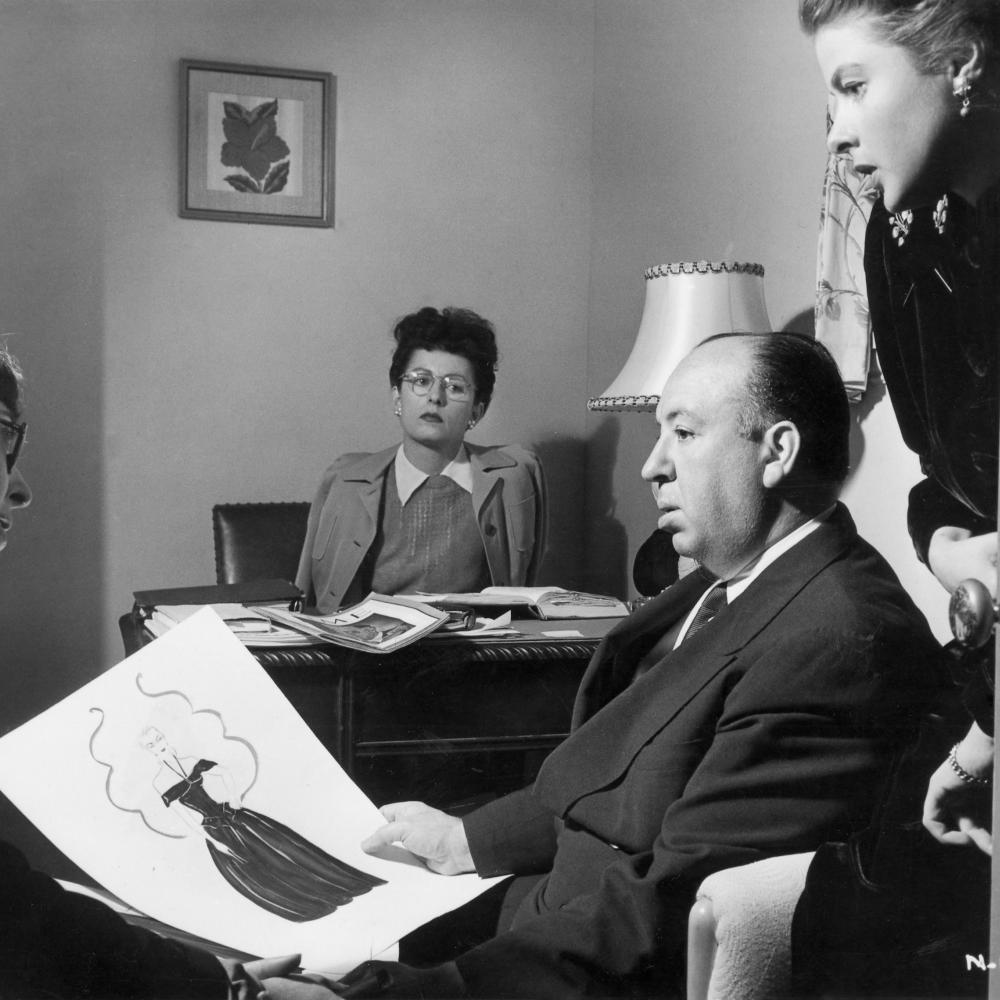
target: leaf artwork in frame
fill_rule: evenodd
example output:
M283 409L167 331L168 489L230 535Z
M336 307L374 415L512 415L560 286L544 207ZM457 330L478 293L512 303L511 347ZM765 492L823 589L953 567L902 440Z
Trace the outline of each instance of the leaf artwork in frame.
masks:
M291 149L277 133L278 99L265 101L250 109L235 101L223 101L225 116L223 123L226 140L221 149L221 161L224 166L239 168L244 172L225 176L225 180L237 190L261 194L271 194L281 191L286 185L289 174Z
M181 60L180 216L191 218L306 226L333 226L335 78L327 73Z

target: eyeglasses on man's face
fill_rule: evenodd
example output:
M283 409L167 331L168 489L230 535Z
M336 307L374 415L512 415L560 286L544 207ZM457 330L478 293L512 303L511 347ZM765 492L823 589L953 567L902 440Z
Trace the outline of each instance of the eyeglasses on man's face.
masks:
M450 401L461 402L469 400L473 397L475 388L467 379L460 375L454 374L435 376L432 372L421 369L417 369L404 373L401 377L401 381L408 383L414 395L425 398L438 380L443 385L446 398Z
M19 455L25 439L27 423L16 423L5 418L0 418L0 444L2 444L8 474L12 471Z

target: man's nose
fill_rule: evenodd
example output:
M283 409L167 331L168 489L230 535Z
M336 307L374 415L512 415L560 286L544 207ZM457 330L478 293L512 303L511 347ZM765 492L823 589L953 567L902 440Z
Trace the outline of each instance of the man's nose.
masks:
M7 492L7 498L14 509L28 506L32 499L32 492L20 469L16 465L10 476L10 480Z
M659 440L654 446L642 468L641 475L644 481L651 482L662 480L672 480L674 476L674 469L665 444Z

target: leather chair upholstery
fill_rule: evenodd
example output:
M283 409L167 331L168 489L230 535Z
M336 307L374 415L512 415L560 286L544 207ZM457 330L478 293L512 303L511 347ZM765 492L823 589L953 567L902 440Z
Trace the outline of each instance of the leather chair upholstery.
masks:
M301 549L304 542L310 503L293 502L229 503L215 505L212 510L213 531L216 565L216 581L220 584L238 583L260 579L279 579L294 581Z

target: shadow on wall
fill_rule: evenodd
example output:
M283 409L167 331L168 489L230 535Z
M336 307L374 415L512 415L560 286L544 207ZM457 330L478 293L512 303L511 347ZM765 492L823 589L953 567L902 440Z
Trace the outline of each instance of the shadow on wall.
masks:
M87 682L116 660L103 649L105 569L104 448L105 380L103 283L98 274L103 255L97 193L87 174L72 179L67 172L63 182L41 173L19 195L7 193L9 231L31 235L18 245L17 259L0 282L5 327L21 331L7 342L25 370L25 418L31 427L21 466L34 495L30 508L15 512L11 542L0 557L0 604L3 638L0 734L19 725ZM53 287L53 275L59 275L58 295L46 295ZM120 646L112 654L120 659Z
M616 516L614 493L614 471L617 465L621 427L621 421L611 419L602 421L587 443L586 452L586 481L588 491L583 503L577 504L581 509L585 508L587 531L586 537L587 549L581 560L584 571L582 588L589 591L624 597L629 593L630 570L628 563L628 538L626 528Z
M584 588L586 555L584 538L585 512L581 497L584 491L587 448L585 442L571 437L555 437L530 444L542 462L545 475L548 499L548 536L547 551L536 583L576 589Z

